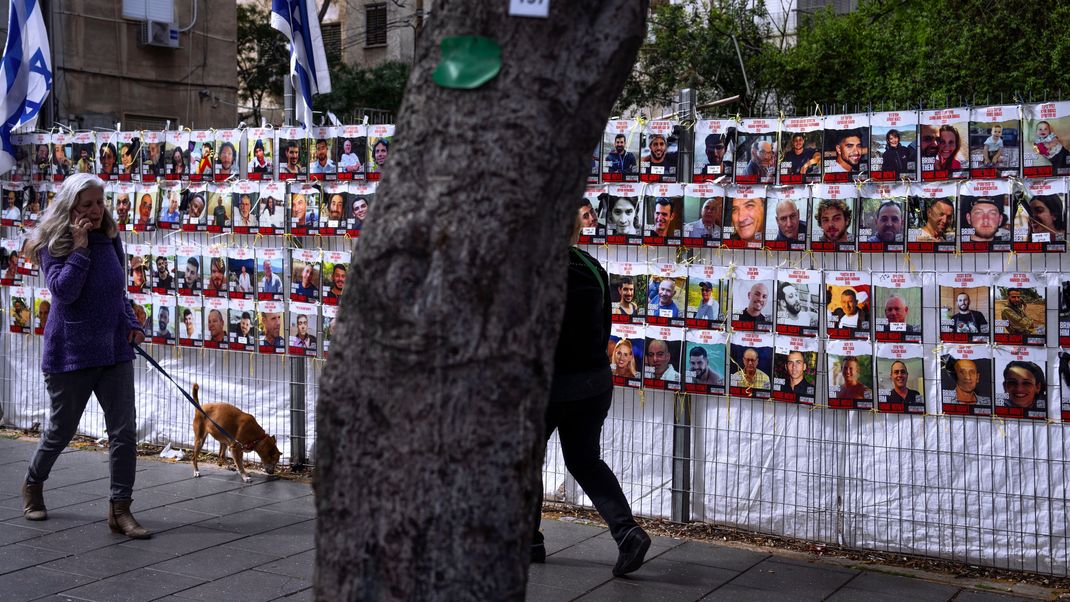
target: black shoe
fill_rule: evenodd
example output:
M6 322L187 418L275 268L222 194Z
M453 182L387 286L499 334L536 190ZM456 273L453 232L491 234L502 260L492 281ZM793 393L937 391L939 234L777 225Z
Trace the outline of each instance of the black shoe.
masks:
M531 554L530 552L530 563L535 564L544 564L546 561L546 551L544 543L539 543L530 545Z
M619 547L619 553L617 562L613 569L613 575L617 577L636 571L643 564L645 555L651 544L651 538L637 525L627 533Z

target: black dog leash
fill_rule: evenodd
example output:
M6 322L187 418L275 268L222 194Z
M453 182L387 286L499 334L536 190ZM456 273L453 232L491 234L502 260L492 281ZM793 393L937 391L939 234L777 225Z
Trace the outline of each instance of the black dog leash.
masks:
M247 447L243 444L216 422L206 413L198 402L168 374L156 360L136 343L131 342L131 345L136 352L143 357L158 371L165 377L172 382L175 386L192 405L227 438L244 449Z

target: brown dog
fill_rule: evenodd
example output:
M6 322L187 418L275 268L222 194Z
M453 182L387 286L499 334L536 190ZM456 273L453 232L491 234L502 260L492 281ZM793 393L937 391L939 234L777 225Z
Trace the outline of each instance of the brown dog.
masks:
M219 462L220 467L225 464L228 448L243 481L248 483L252 479L246 474L242 457L245 452L256 452L259 456L266 472L272 475L281 456L275 437L267 434L252 415L244 412L232 405L224 403L210 403L202 406L206 414L230 434L237 439L239 443L230 440L214 425L199 412L194 414L193 427L195 439L195 447L192 460L195 477L199 477L198 456L209 433L220 443ZM199 402L198 394L199 386L195 383L192 390L192 397Z

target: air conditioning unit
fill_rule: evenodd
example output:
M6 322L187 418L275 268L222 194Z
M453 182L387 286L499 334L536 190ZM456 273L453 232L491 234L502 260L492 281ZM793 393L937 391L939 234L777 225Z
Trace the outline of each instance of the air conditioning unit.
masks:
M139 40L139 44L143 46L152 46L172 48L180 48L179 37L179 31L170 23L156 21L146 20L141 22Z

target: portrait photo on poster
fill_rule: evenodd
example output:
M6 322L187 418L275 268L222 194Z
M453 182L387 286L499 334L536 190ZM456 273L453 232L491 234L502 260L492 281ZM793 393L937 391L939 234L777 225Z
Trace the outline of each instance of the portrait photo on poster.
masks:
M613 323L644 323L647 309L647 288L649 275L648 266L645 262L608 262L608 269L610 289L611 316Z
M1033 253L1062 253L1067 251L1066 231L1067 215L1067 180L1064 178L1026 179L1022 194L1014 194L1013 226L1013 248L1014 252Z
M741 249L759 249L764 246L765 236L765 216L766 186L734 185L726 189L727 196L724 221L722 246Z
M922 343L924 307L923 302L923 289L932 286L934 280L931 273L903 272L873 272L872 279L874 298L874 326L875 338L877 342L914 343Z
M926 388L925 379L927 354L921 344L879 343L876 347L876 371L878 408L881 412L892 413L923 414L926 410Z
M297 127L284 127L277 130L277 150L279 154L278 165L278 178L283 181L290 180L302 180L306 179L309 164L308 153L308 143L305 129Z
M679 184L650 184L645 189L644 200L643 204L646 209L646 216L644 228L644 244L654 246L677 246L681 244L684 209L683 186Z
M286 193L286 184L279 182L265 182L260 185L260 200L257 215L257 219L259 226L258 233L264 235L271 235L280 234L285 231L286 223L286 201L288 197Z
M759 399L770 399L772 384L771 377L774 352L773 343L775 338L771 333L749 332L736 332L731 334L728 358L730 396L737 397Z
M364 164L367 152L367 134L365 125L347 125L334 128L333 134L336 140L334 149L338 175L338 180L364 180Z
M711 182L723 178L727 178L726 182L730 182L733 173L735 144L737 122L729 119L699 119L695 126L695 141L692 182L696 183Z
M649 278L647 284L647 307L646 322L651 325L668 326L685 326L685 310L687 299L687 266L675 263L649 264Z
M174 294L176 290L176 274L177 268L175 248L169 245L154 245L151 250L154 261L152 272L152 292L158 294Z
M214 181L223 182L233 177L241 177L239 156L238 152L241 146L242 130L224 129L216 131L216 147L217 151L214 155Z
M643 388L662 389L676 391L682 389L681 376L679 368L682 364L684 343L684 328L657 326L646 326L645 354L646 358L643 370Z
M821 181L822 160L823 122L821 116L786 118L781 125L779 142L780 154L778 168L778 183L782 185L791 185L812 183Z
M1044 420L1048 419L1048 405L1047 350L1031 347L998 345L994 348L995 402L995 414L999 417Z
M641 134L638 120L610 120L607 124L603 134L602 147L604 154L601 177L603 183L634 182L639 182L639 164L638 157L640 152Z
M873 356L871 344L867 341L845 340L828 340L826 346L828 404L830 408L867 410L874 408L875 396L873 385Z
M325 250L323 254L322 283L321 297L324 304L337 306L343 293L351 261L351 253L347 251L335 251Z
M633 184L612 184L607 187L607 196L604 205L604 209L600 217L600 222L605 225L607 242L611 244L642 245L642 227L643 217L641 197L641 186Z
M765 235L764 246L772 250L783 250L806 251L808 238L807 231L810 220L810 186L784 186L768 189L766 198Z
M713 395L723 395L726 391L726 373L727 333L722 331L694 330L688 329L686 333L685 358L687 362L684 383L684 391Z
M228 326L228 333L229 349L233 351L255 352L257 348L258 329L257 308L256 304L253 300L241 299L233 299L229 301Z
M1070 101L1023 105L1023 176L1028 177L1054 177L1070 175Z
M686 323L687 328L725 330L727 326L727 312L729 308L729 284L727 267L704 264L693 264L688 269L688 280L686 314Z
M721 246L725 193L724 187L714 184L705 183L684 185L683 234L683 246L701 248L717 248Z
M373 182L351 182L349 186L349 197L350 205L347 222L346 234L351 237L359 237L369 213L369 207L374 204L377 184ZM604 238L597 243L604 244ZM595 219L597 226L597 217Z
M1010 182L1006 180L970 180L960 185L959 198L959 231L960 249L964 253L1007 252L1011 250L1011 225L1010 221L1011 201L1013 190Z
M645 365L645 325L625 324L614 323L611 328L611 334L608 342L607 351L612 373L614 385L631 388L641 388L643 384L641 368Z
M951 344L943 346L943 352L940 357L940 385L942 410L944 414L957 415L991 416L993 411L992 398L993 377L992 362L992 348L986 345Z
M334 137L333 127L315 127L310 130L311 137L310 180L337 180L338 167L334 158L336 141Z
M646 123L642 133L641 143L642 147L640 159L640 180L644 182L659 182L674 183L679 181L678 174L678 145L681 128L676 122L664 120L651 120Z
M995 344L1046 347L1047 337L1046 319L1047 313L1046 293L1049 282L1048 274L1036 274L1028 272L1007 272L994 275L993 295L994 299L994 319L993 340Z
M777 124L775 120L765 119L743 119L738 126L734 156L734 181L738 184L771 184L775 182L777 170Z
M256 278L256 293L255 298L260 301L282 301L285 297L283 289L282 278L284 271L284 261L287 254L286 249L274 248L257 248L255 258Z
M189 181L191 172L190 161L190 132L186 130L170 130L165 133L165 144L164 148L165 158L165 177L169 180L184 180Z
M928 110L919 112L919 146L920 176L922 181L930 181L963 179L969 177L969 155L968 132L970 112L968 108L950 108L948 109Z
M254 286L257 256L263 249L256 250L246 247L233 247L228 250L226 274L227 274L227 283L228 297L232 299L242 299L251 300L256 298Z
M906 227L906 209L909 186L901 184L867 184L862 187L862 197L859 204L860 213L859 244L859 250L863 252L903 252L905 247Z
M731 326L733 330L744 331L773 332L774 306L772 302L776 284L776 268L747 266L735 268L734 277L731 281L732 285L731 296L732 303L731 316Z
M394 140L395 130L395 125L372 125L367 128L368 137L367 142L368 153L365 165L365 174L366 179L378 181L381 177L382 171L388 163L390 148Z
M248 128L247 133L247 179L253 181L268 180L274 177L275 142L274 137L276 132L271 128Z
M824 305L821 299L822 288L821 279L821 272L817 270L807 270L782 267L777 270L776 295L776 333L784 335L810 337L818 337L819 316Z
M221 349L229 349L229 301L223 298L204 298L202 312L204 320L204 325L202 331L202 340L204 348Z
M969 129L970 178L1018 177L1021 166L1022 125L1019 105L1005 105L1001 106L975 107L971 109Z
M929 182L927 183L913 183L910 188L910 195L908 199L908 227L907 252L940 253L954 253L957 249L956 207L958 191L957 185L952 182Z
M869 167L869 116L865 114L843 114L824 117L823 160L823 174L822 181L826 183L848 183L864 177L868 177Z
M311 304L316 304L320 301L319 293L322 268L322 255L319 249L305 249L291 249L290 285L289 300L296 302L301 302Z
M778 401L811 405L815 404L817 392L819 345L817 339L811 338L777 335L775 339L775 352L773 364L773 385L772 398Z
M869 272L846 271L825 271L826 333L830 339L849 339L868 340L870 336L872 308L871 276Z
M842 184L819 184L813 186L813 220L811 249L817 252L857 251L856 237L857 233L856 216L857 212L858 192L854 185Z
M578 244L605 244L605 230L604 225L599 223L598 215L602 212L604 204L608 195L605 188L601 186L587 186L581 201L579 210L580 230Z
M916 111L890 111L870 114L870 178L875 181L917 180L917 159L918 155L917 134L918 115Z
M177 332L178 345L186 347L203 347L202 335L203 313L202 297L179 295L177 299L177 317L178 321Z
M940 341L945 342L986 344L990 342L991 330L990 320L991 308L990 299L992 278L989 274L975 273L945 273L941 272L936 274L939 288Z

